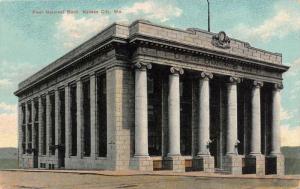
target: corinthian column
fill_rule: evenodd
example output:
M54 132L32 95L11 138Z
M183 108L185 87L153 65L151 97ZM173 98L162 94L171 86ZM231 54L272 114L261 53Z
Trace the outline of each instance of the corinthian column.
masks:
M227 116L227 154L238 154L237 149L237 145L239 142L237 136L238 138L237 131L237 85L240 81L240 79L235 77L230 77L229 79L229 83L227 83L227 96L228 100L227 111L228 118Z
M210 73L201 72L201 77L199 80L199 119L198 130L199 128L198 137L198 148L199 150L197 155L200 156L206 155L210 155L209 149L208 146L210 142L210 130L209 132L210 126L210 116L209 95L209 79L212 79L213 75Z
M280 136L280 90L283 89L283 85L281 84L275 84L272 93L272 130L272 145L271 155L274 155L281 154L280 149L281 145Z
M251 125L252 129L251 140L251 150L250 154L253 155L257 155L261 154L261 108L260 93L260 89L263 85L263 83L262 82L254 81L251 95L251 100L252 108L251 113L252 111Z
M148 110L147 95L147 68L151 70L151 64L146 64L138 63L135 66L135 118L135 157L141 157L139 156L145 157L149 156L148 151L148 113L147 108Z
M169 90L168 105L168 109L169 115L168 113L169 119L168 118L169 125L169 151L168 156L179 156L180 154L180 90L179 75L184 73L184 69L180 68L171 67L170 70L171 74L169 76Z

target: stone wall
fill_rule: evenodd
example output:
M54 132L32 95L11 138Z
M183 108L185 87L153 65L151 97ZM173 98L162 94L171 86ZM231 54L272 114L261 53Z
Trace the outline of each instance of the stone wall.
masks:
M108 117L107 121L109 133L108 138L109 146L108 144L108 149L111 149L111 155L113 163L113 168L117 170L122 170L130 168L129 167L130 158L133 154L134 136L134 79L133 73L131 69L118 67L115 67L107 70L107 106L107 113Z

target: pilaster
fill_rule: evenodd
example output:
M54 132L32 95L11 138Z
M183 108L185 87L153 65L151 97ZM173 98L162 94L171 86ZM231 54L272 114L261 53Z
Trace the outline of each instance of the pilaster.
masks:
M38 98L38 107L39 105L38 112L39 110L38 115L39 113L38 119L39 125L38 123L39 131L39 135L38 139L39 145L39 156L42 156L43 148L43 143L44 129L43 131L44 127L43 116L44 110L42 102L42 98L40 95Z
M46 155L49 156L51 155L50 151L51 139L52 136L51 131L51 110L50 95L48 92L46 95L46 134L47 132L46 139Z
M70 157L71 143L71 120L70 99L70 87L68 84L65 88L65 145L65 157L68 158Z
M58 159L58 155L60 148L59 150L59 145L61 145L61 127L60 120L61 122L60 108L60 104L59 91L57 88L55 91L55 121L54 119L55 123L55 159L59 160Z
M93 75L90 75L90 113L91 135L90 133L91 139L91 157L96 158L96 157L98 153L97 135L96 128L96 93L97 95L96 86L96 78L95 74L91 74Z
M82 158L83 154L82 150L83 148L83 135L84 137L83 130L83 97L82 80L78 80L77 83L76 91L77 109L77 156L78 158Z
M34 147L36 147L36 133L35 124L35 120L36 112L34 99L32 99L31 103L32 119L32 123L31 127L32 131L32 154L37 153L34 151L38 150Z

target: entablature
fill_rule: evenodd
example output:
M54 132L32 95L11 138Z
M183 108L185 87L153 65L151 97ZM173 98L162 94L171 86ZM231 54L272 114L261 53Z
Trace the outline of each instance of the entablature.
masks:
M235 59L231 59L227 57L220 57L200 52L190 51L181 49L181 50L173 48L175 47L158 46L155 44L143 43L136 46L136 50L132 58L132 63L142 62L148 64L157 64L169 66L177 66L181 67L185 69L197 71L205 71L210 72L215 74L226 75L234 75L243 78L258 80L274 83L282 83L282 73L286 70L280 65L275 65L280 67L267 66L263 64L256 64L252 62L241 61Z

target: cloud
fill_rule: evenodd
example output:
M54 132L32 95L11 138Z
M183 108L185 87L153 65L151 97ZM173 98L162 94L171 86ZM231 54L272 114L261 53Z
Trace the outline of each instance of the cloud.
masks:
M41 67L38 65L32 64L25 62L21 62L15 63L17 62L11 62L4 60L0 60L0 88L1 86L1 81L7 86L12 86L17 84L16 81L20 81L25 79L29 76L31 75L39 69Z
M292 113L284 109L283 108L282 106L280 110L281 111L280 114L280 119L281 121L285 120L289 120L289 119L293 118Z
M16 147L17 145L17 106L12 104L8 104L3 102L0 102L0 147Z
M289 70L286 74L286 76L297 76L295 75L300 74L300 58L296 59L294 62L293 61Z
M283 8L276 10L276 14L272 17L268 19L267 19L260 24L255 26L249 26L244 24L240 24L240 25L233 29L233 33L237 36L241 36L246 39L244 40L251 41L256 41L261 40L264 42L266 42L273 38L280 38L284 37L290 33L300 31L300 14L299 10L291 9L288 8L282 9Z
M8 104L4 102L0 102L0 112L12 113L16 113L17 111L17 107L16 105Z
M109 17L107 16L97 16L76 18L74 14L63 14L61 19L56 23L57 28L57 32L55 36L58 40L63 41L63 44L65 48L72 48L86 40L95 34L100 31L109 24Z
M300 132L300 126L294 127L288 126L290 125L282 125L281 128L281 146L300 146L299 134Z
M73 14L63 14L60 20L56 24L57 31L55 35L54 35L56 39L63 42L63 46L68 49L73 48L102 30L106 26L115 21L128 23L128 22L138 18L142 18L161 22L165 22L169 20L174 17L178 17L182 14L182 10L179 8L166 2L155 0L148 0L143 2L136 2L130 6L121 7L120 9L122 13L117 15L94 15L90 16L90 15L82 17L77 17Z
M10 114L5 113L4 114L0 114L0 147L17 147L17 117L16 113L8 113Z
M4 88L11 85L12 83L10 80L6 79L0 79L0 88Z
M149 1L141 2L137 2L132 5L132 6L123 8L121 12L125 14L125 16L131 15L136 16L142 16L146 19L157 20L161 22L165 22L169 20L172 17L178 17L182 14L182 10L179 8L173 5L164 3L163 2L148 0Z

